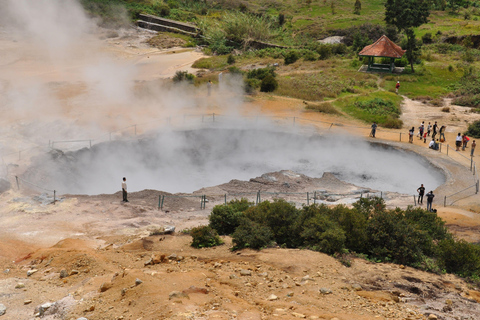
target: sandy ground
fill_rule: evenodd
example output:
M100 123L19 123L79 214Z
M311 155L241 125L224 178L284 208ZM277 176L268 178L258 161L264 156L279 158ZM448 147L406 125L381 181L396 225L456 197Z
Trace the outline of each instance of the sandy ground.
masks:
M190 247L190 237L181 233L182 229L207 223L209 210L224 199L210 197L206 210L199 210L199 201L186 198L166 204L165 211L159 211L156 205L160 191L148 190L131 193L129 204L120 203L121 193L92 196L65 196L53 205L50 197L38 197L38 191L12 189L0 195L0 267L0 303L6 307L6 312L0 319L77 319L81 317L92 319L294 319L299 318L336 320L399 319L425 319L432 314L441 319L480 319L480 293L476 287L452 275L436 275L392 264L376 264L349 256L351 267L347 267L331 257L317 252L272 248L258 252L250 251L230 252L230 238L224 238L226 244L216 248L196 250ZM73 62L49 65L43 60L37 60L31 47L2 33L0 47L0 74L16 76L0 78L5 87L29 77L40 79L45 83L62 83L56 93L62 97L58 107L69 121L83 123L85 114L77 109L79 93L86 89L80 70L89 57L83 54ZM202 55L196 51L166 52L146 46L143 42L149 35L142 33L128 32L113 38L95 38L95 45L121 63L138 65L136 80L142 82L172 76L176 70L184 70ZM298 123L311 125L314 119L319 131L341 129L353 134L368 137L369 127L355 120L305 111L302 101L259 94L241 108L246 115L260 111L263 115L298 117ZM408 149L426 156L447 174L447 182L435 191L439 200L469 185L472 179L468 160L450 150L449 156L430 150L418 139L412 144L406 143L407 130L389 130L379 129L376 141ZM457 131L464 131L468 122L479 117L455 105L447 115L438 108L405 98L402 117L406 128L419 125L422 120L447 124L447 142L453 141ZM261 188L280 191L284 182L294 181L300 185L299 190L307 190L312 186L321 186L335 193L358 188L327 176L317 180L288 173L270 173L278 178L280 183L272 185L257 177L254 182L233 182L200 190L196 194L255 191ZM464 193L448 208L437 204L438 213L458 236L473 242L480 242L479 196ZM37 146L34 138L27 140L26 127L33 123L37 114L11 114L2 119L2 151L18 151L18 146L27 147ZM106 108L97 117L108 128L125 124L112 121L112 108ZM20 172L29 162L19 156L19 160L8 160L11 170ZM175 225L177 232L173 235L150 235L168 225ZM402 195L392 195L390 205L404 207L412 200L403 200ZM145 114L135 114L136 119L150 116L147 109ZM220 105L209 110L222 111Z

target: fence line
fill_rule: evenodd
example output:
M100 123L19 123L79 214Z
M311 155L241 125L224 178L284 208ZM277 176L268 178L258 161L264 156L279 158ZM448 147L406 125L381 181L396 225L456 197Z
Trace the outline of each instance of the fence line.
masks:
M219 119L236 118L239 116L214 113L206 114L185 114L181 116L160 118L150 121L138 124L131 125L111 131L96 138L71 140L50 140L47 147L54 150L55 144L79 143L88 142L90 149L93 144L108 141L112 141L112 134L121 133L133 128L133 135L138 136L138 128L144 127L156 123L164 123L170 126L174 120L180 121L181 124L186 124L188 120L193 118L198 119L201 117L201 123L214 123L219 121ZM315 124L324 124L327 131L333 127L354 128L364 130L370 130L370 127L364 126L345 125L319 120L309 119L293 116L278 116L274 117L270 116L242 116L242 118L247 117L258 119L279 120L283 121L287 124L295 126L300 122ZM470 162L470 171L472 171L475 184L465 189L450 195L446 196L444 203L446 204L446 199L467 191L476 185L475 194L479 192L479 179L476 170L476 165L472 157L469 158L456 151L454 152ZM17 155L20 161L23 153L43 146L36 146L34 147L10 153L2 156L2 160L6 168L6 172L8 176L8 167L4 160L4 156ZM439 152L442 152L442 145L444 150L446 149L446 155L455 161L465 166L464 164L453 158L449 154L451 147L440 142ZM377 135L385 133L391 136L399 133L399 141L402 142L402 132L383 131L377 128ZM23 182L50 192L57 192L54 190L48 190L22 179ZM316 126L316 130L320 129ZM307 200L308 203L308 195Z

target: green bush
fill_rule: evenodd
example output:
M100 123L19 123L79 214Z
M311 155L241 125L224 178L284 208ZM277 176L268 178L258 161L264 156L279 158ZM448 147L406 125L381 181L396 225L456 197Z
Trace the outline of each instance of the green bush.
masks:
M285 65L293 64L294 63L299 59L299 55L297 51L293 50L291 50L285 54L284 61Z
M230 65L235 63L235 57L231 54L229 55L228 55L227 59L227 63L230 64Z
M480 138L480 120L478 120L469 125L466 133L467 135L468 136L476 138Z
M437 253L439 258L439 265L447 272L457 274L464 277L480 277L480 247L477 245L468 243L464 240L445 239L438 243Z
M176 82L189 81L187 82L193 83L193 81L195 77L192 73L191 75L188 71L182 71L178 70L175 74L173 78L173 81Z
M422 36L422 42L425 44L431 44L433 41L432 34L428 32L426 33Z
M336 221L332 218L331 211L326 205L310 205L303 208L300 214L298 227L303 244L311 249L329 254L342 251L345 246L346 237L345 232Z
M369 198L365 197L360 198L357 202L353 203L353 207L361 214L368 218L374 214L378 212L384 211L386 207L385 203L383 199L379 197L373 197Z
M271 75L267 75L261 82L260 87L260 91L263 92L271 92L275 91L278 87L278 81Z
M248 71L247 75L247 79L254 79L263 80L266 76L270 75L274 77L276 76L275 69L274 67L267 67L265 68L259 68Z
M233 250L244 249L242 248L260 249L265 247L271 244L273 239L273 234L271 230L266 226L245 218L242 219L240 224L232 235Z
M387 116L387 117L382 125L383 127L388 128L397 129L401 129L403 126L403 121L397 118L395 118L391 116Z
M397 119L400 115L401 111L392 101L379 98L375 98L370 100L364 101L357 101L354 103L355 107L363 110L373 115L390 116L394 115Z
M357 210L348 208L342 205L338 205L332 209L332 214L336 219L339 225L344 232L346 236L345 243L345 247L352 251L359 252L365 252L365 247L367 243L368 236L367 235L367 219L365 215L361 213Z
M284 245L288 247L295 247L299 245L298 236L296 232L295 225L299 212L294 205L291 204L282 199L277 199L272 203L265 201L254 207L249 208L245 213L246 217L262 225L269 227L273 231L274 239L279 245Z
M209 226L202 226L191 229L190 234L192 237L192 241L191 246L197 248L211 247L223 244L223 242L216 231Z
M420 262L423 254L422 249L427 246L428 238L426 232L409 223L404 217L403 212L399 210L387 210L374 213L368 221L367 231L368 237L367 251L370 256L383 261L388 261L396 263L410 265Z
M240 200L234 200L230 201L227 205L217 205L213 208L211 213L209 217L209 225L219 233L219 234L226 235L232 234L235 230L236 227L240 224L240 220L243 216L243 212L248 209L251 204L245 199Z
M309 50L308 50L304 53L303 58L306 61L315 61L319 59L319 54L313 51Z

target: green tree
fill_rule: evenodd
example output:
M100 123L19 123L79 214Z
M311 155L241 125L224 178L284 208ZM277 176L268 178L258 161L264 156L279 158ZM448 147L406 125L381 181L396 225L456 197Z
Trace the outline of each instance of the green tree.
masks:
M430 12L429 11L430 6L428 0L387 0L385 4L385 20L387 24L395 25L400 31L405 31L407 38L407 57L411 65L412 72L414 72L413 64L418 54L418 47L415 38L414 28L418 27L425 23L427 23Z

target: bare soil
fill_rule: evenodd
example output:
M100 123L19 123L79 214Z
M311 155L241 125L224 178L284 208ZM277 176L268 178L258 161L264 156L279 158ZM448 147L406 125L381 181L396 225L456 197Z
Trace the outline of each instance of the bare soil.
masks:
M206 210L200 210L200 201L180 197L167 203L163 211L158 209L158 196L166 193L154 190L129 193L130 203L121 203L121 192L91 196L67 195L52 204L53 199L31 191L12 189L0 195L0 272L0 303L6 307L6 313L0 319L76 319L83 317L90 319L290 319L302 318L332 320L409 319L480 319L480 293L475 285L449 274L437 275L394 264L374 263L351 256L344 257L343 263L327 255L307 250L274 248L258 251L244 250L232 253L230 238L224 237L225 244L216 248L192 249L190 236L183 234L182 230L207 223L210 210L214 205L223 202L222 198L209 197ZM300 190L321 186L332 192L360 190L327 174L319 180L285 171L254 177L249 181L232 181L218 186L202 189L193 194L218 194L266 190L279 192L289 184ZM368 137L369 125L337 115L325 115L305 110L303 102L295 99L259 95L244 105L245 113L260 111L264 115L291 116L320 121L317 125L320 132L333 123L352 134ZM129 63L138 63L139 59L148 64L140 69L139 79L146 80L159 76L151 71L165 67L165 56L137 40L144 36L129 33L126 37L103 39L103 50ZM474 116L453 105L451 114L445 114L438 108L405 99L403 119L406 127L419 125L422 120L437 120L447 124L447 141L451 140L457 130L464 129ZM438 207L440 215L455 234L469 241L479 242L478 194L459 200L451 207ZM413 145L397 141L400 131L380 129L377 136L383 143L396 144L432 158L448 173L447 183L438 190L439 194L448 194L463 182L463 172L457 161L464 161L463 157L446 156L427 149L424 143L416 140ZM59 88L58 94L67 101L83 90L81 84L73 81ZM191 55L173 56L169 74L190 63ZM28 74L43 69L42 62L29 60ZM155 235L166 226L176 226L175 234ZM22 46L11 42L8 38L2 40L13 50L21 50ZM392 205L405 206L401 195L394 195ZM80 114L66 110L66 116L74 118ZM45 81L52 82L52 73L45 73ZM2 132L2 143L6 144L8 133ZM19 119L7 119L2 124L13 123ZM0 64L4 68L12 68L7 62ZM71 74L66 74L64 81L69 81ZM18 133L17 140L26 143Z

